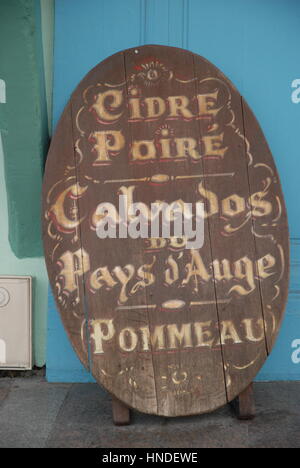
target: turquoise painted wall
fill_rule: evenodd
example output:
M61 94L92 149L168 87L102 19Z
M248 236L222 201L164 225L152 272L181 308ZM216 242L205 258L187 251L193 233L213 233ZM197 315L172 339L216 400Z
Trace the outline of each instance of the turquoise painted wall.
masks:
M25 258L43 256L41 237L41 225L40 221L42 172L48 145L48 134L46 104L44 82L41 31L40 6L39 0L11 0L0 2L0 16L1 20L0 37L1 50L0 71L1 78L6 82L7 103L0 115L3 125L7 130L2 136L5 157L4 162L7 197L9 229L8 233L11 249L18 258Z
M252 108L263 129L272 151L281 179L288 210L291 239L291 277L289 299L285 319L275 348L257 379L300 379L300 289L299 284L300 262L300 218L298 214L299 196L299 146L298 131L300 115L300 105L292 101L292 82L300 77L298 54L300 39L300 2L296 0L196 0L88 0L56 0L55 25L53 124L55 125L72 91L85 74L100 61L119 50L144 44L153 43L182 47L204 56L222 70L234 83ZM92 379L84 370L71 349L50 294L49 309L47 365L47 373L49 381L84 381Z
M9 0L0 2L0 77L3 86L0 96L0 265L0 275L29 275L33 277L33 363L38 366L45 365L48 282L42 250L40 224L40 209L42 172L48 144L47 115L44 82L44 69L43 50L45 54L47 77L51 76L51 38L53 23L51 25L51 4L53 14L53 2L48 0L44 21L44 50L42 44L40 0ZM50 103L50 85L48 85L48 99Z
M0 275L27 275L32 276L33 280L33 364L41 368L45 364L46 358L46 338L47 316L47 302L48 280L43 258L33 258L21 259L17 258L11 249L8 239L8 218L6 192L6 185L4 175L4 155L1 136L0 137L0 218ZM3 133L0 124L0 135ZM7 104L0 104L1 107Z

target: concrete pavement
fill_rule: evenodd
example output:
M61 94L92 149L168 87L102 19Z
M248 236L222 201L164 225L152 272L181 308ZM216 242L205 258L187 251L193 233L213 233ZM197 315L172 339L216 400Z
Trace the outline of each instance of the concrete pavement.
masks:
M47 383L43 377L36 376L27 378L0 378L0 448L9 447L13 448L18 447L31 448L79 447L126 448L130 447L161 448L209 448L242 447L258 448L263 447L300 448L300 382L255 383L255 393L257 416L253 421L238 421L229 406L220 409L211 414L189 417L169 419L133 412L132 425L124 427L116 427L112 424L110 399L109 395L96 384L60 384Z

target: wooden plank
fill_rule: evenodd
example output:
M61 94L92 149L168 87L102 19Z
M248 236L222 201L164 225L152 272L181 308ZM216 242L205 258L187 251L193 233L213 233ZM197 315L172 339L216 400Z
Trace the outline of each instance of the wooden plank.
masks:
M258 257L262 257L267 251L271 261L276 261L276 276L272 275L265 278L260 278L260 286L266 326L265 327L268 351L271 352L283 319L284 307L287 300L289 275L289 236L286 209L278 173L267 142L257 121L251 110L242 97L242 102L244 126L244 134L247 142L251 142L248 159L248 173L250 190L255 196L257 206L253 208L252 213L253 223L252 228Z
M129 140L128 117L125 103L123 107L123 115L114 121L109 120L109 126L104 118L111 118L107 115L102 116L103 106L96 98L103 93L109 93L107 99L124 99L126 95L124 56L120 53L102 63L101 67L92 71L73 95L72 104L74 119L73 131L75 140L84 158L77 160L77 176L80 185L88 187L85 197L79 200L79 211L87 215L81 226L83 251L89 256L90 269L86 279L86 299L88 311L91 354L91 367L93 375L118 399L133 407L155 413L157 409L156 391L151 353L143 353L140 358L136 352L127 351L137 338L136 330L148 328L147 302L144 288L138 288L138 283L142 282L144 278L137 278L136 270L146 263L139 247L141 239L99 239L96 233L96 208L102 202L112 203L118 208L119 191L123 184L111 184L110 180L135 177L135 173L128 164ZM119 137L121 151L115 150L99 155L95 146L102 143L97 143L97 138L102 138L106 131L118 132L108 135L111 139ZM135 287L140 290L134 296L133 302L129 292ZM111 336L111 339L100 338L101 334Z
M75 349L87 365L89 356L93 375L119 402L144 412L169 416L196 414L210 411L243 394L266 359L278 330L287 294L288 242L285 208L273 160L257 122L242 101L238 92L224 75L205 59L184 50L160 46L143 46L116 54L95 67L82 81L72 96L53 141L46 170L44 194L45 230L44 236L50 280L58 298L64 290L64 304L59 303L60 312ZM190 204L194 210L197 203L204 203L204 245L193 247L177 233L148 232L145 238L137 236L138 216L141 210L150 216L152 202ZM99 238L99 224L107 211L116 219L115 237ZM119 236L121 212L126 212L119 195L128 196L128 206L138 211L129 213L130 236ZM65 229L56 221L61 240L55 243L48 231L52 213L67 225ZM74 306L74 292L68 290L71 279L76 280L77 301ZM76 232L70 228L76 218ZM272 183L266 178L272 173ZM136 228L131 224L135 216ZM74 322L74 314L81 318ZM53 198L50 204L49 189Z
M252 383L241 392L231 403L232 408L234 409L237 415L238 419L243 420L249 420L254 418L256 413L255 405L254 396L253 384Z
M113 396L112 397L112 407L113 421L116 426L120 426L129 425L130 423L130 411L128 407L123 403L119 400Z
M84 266L82 260L82 254L80 232L80 219L78 203L78 199L81 195L81 190L78 189L75 171L75 161L72 126L71 104L69 103L66 107L56 128L55 136L52 140L46 164L43 186L43 239L45 254L45 259L52 291L66 331L71 342L78 356L85 367L89 368L88 355L88 342L86 332L86 313L84 305L84 293L83 278Z
M169 96L183 96L187 103L194 98L194 79L193 54L175 48L170 56L170 48L161 49L156 46L149 46L125 52L125 62L127 82L133 83L129 87L129 95L136 92L145 99L144 116L148 109L150 115L142 122L131 122L130 128L132 147L140 140L149 140L155 138L155 146L167 145L166 140L183 137L196 140L198 132L196 121L190 117L191 112L187 107L180 111L172 111L176 104L183 105L179 98L168 101ZM192 262L192 253L183 245L175 249L170 243L163 241L160 248L157 241L145 239L143 246L144 262L150 264L155 257L153 272L157 279L155 283L147 289L147 303L154 306L149 312L148 317L150 330L154 333L157 326L164 326L166 333L165 340L168 341L168 330L183 330L186 326L186 334L195 334L191 327L200 320L199 331L202 324L218 326L213 283L207 282L197 286L190 280L183 284L187 276L185 266ZM153 349L153 360L158 406L158 414L170 416L207 412L223 405L226 401L222 354L219 346L191 346L188 338L181 348L172 344L170 352ZM168 151L165 146L156 158L146 161L136 160L132 165L139 173L139 177L151 177L159 174L168 177L168 182L152 184L140 184L136 186L136 198L148 204L156 200L162 200L168 203L181 199L186 202L195 203L197 197L190 179L192 162L182 153L175 157L166 158ZM203 262L208 264L212 261L208 247L202 254ZM169 105L170 116L153 117ZM147 100L154 96L159 96L154 109ZM173 154L186 150L173 147ZM202 176L201 164L197 173ZM206 228L205 237L209 243L208 233ZM170 309L167 304L172 304Z
M229 401L243 390L246 382L250 383L264 362L267 356L264 321L260 284L255 270L257 254L252 231L252 213L249 201L251 194L249 190L243 127L243 117L240 96L229 80L205 60L195 57L195 73L197 77L197 94L213 93L216 98L211 100L211 106L216 112L209 123L209 119L199 120L199 132L207 147L212 143L219 149L207 151L203 158L204 172L208 174L218 172L231 175L216 179L212 177L205 178L203 183L207 199L207 211L211 214L207 219L211 241L212 257L219 260L214 269L214 276L219 320L221 321L221 341L228 397ZM221 302L226 297L231 300L226 305ZM216 127L210 131L208 125L213 125ZM210 140L206 141L207 135L212 135Z

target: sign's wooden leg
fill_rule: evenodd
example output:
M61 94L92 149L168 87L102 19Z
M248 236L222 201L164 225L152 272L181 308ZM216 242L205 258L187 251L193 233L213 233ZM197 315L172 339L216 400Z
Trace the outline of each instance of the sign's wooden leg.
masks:
M123 403L119 400L113 396L112 397L112 409L113 421L115 425L120 426L125 425L129 425L130 423L130 409Z
M235 410L237 414L238 419L245 420L253 419L255 416L255 404L254 399L253 384L251 383L244 391L240 393L236 399L231 403L232 406Z

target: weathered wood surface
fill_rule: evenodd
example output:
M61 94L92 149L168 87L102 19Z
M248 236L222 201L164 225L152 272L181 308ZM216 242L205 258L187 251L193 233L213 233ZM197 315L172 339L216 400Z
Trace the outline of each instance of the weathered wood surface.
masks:
M187 51L161 46L144 46L116 54L95 67L83 80L73 94L59 123L50 148L45 172L43 201L45 254L50 280L62 319L77 354L99 383L125 404L144 412L170 416L208 412L232 400L250 385L272 348L282 319L287 295L289 264L288 230L285 207L277 172L269 149L257 121L238 92L225 76L205 59ZM100 218L97 208L101 202L111 203L119 211L119 194L129 196L129 202L141 202L148 206L158 200L170 203L176 200L192 203L203 202L205 208L203 248L187 249L182 239L126 238L98 238L95 227Z
M120 426L129 425L130 423L130 409L123 403L119 400L113 396L112 397L112 411L113 421L116 426Z
M254 418L256 413L254 396L253 385L252 382L248 387L241 392L231 403L232 406L236 413L237 417L241 420L249 420Z

